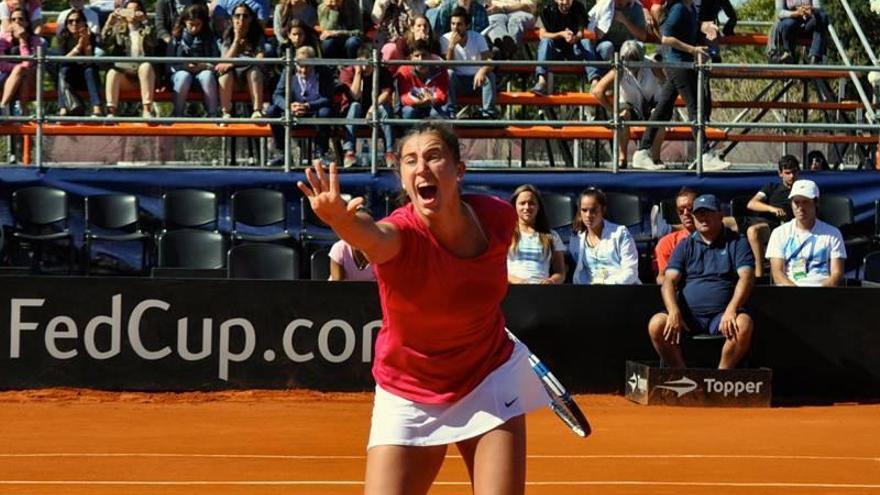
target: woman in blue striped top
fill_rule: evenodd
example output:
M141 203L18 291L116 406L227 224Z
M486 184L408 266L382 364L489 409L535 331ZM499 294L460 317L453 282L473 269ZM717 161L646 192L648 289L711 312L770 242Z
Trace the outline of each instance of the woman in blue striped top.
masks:
M564 282L566 271L564 256L565 247L558 234L550 229L541 196L537 189L531 185L522 185L515 190L510 200L517 213L518 220L508 255L507 264L509 282L517 284L560 284Z

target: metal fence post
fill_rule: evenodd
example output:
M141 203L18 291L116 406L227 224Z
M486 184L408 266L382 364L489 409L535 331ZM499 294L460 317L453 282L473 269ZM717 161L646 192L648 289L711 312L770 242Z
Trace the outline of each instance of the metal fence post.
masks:
M615 174L619 172L619 166L620 158L619 154L620 140L620 133L622 126L620 120L619 96L621 71L623 70L620 60L619 52L614 52L613 69L615 74L613 88L612 124L613 128L612 151L612 170Z
M694 125L694 130L696 133L696 163L697 177L702 176L703 170L703 149L705 145L704 141L705 137L704 132L703 108L705 104L704 99L704 92L706 89L705 68L702 54L698 53L696 57L695 66L697 73L697 96L696 113Z
M291 129L292 125L291 118L291 73L295 68L292 53L292 47L288 46L285 51L284 61L285 93L284 124L283 122L284 132L284 158L284 172L290 172L291 166Z
M45 71L45 63L46 63L44 46L40 43L37 47L36 90L36 96L35 100L36 110L36 124L37 122L35 141L35 161L38 168L43 171L43 127L44 123L43 100L43 79ZM24 112L24 104L22 104L22 109Z
M379 49L373 48L371 56L371 64L373 68L372 74L371 103L374 110L370 119L371 127L370 159L371 163L370 167L372 175L377 175L378 145L379 117L379 107L378 103L380 79L379 75L380 68ZM386 148L390 143L385 143Z

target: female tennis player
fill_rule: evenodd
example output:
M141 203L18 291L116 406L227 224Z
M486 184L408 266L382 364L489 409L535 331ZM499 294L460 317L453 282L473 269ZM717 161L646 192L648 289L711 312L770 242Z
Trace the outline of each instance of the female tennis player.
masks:
M342 201L335 163L330 165L329 176L319 163L307 171L308 185L297 183L316 213L343 239L364 252L375 267L383 312L383 326L377 339L373 371L376 387L367 459L365 493L369 495L424 494L428 491L441 466L449 444L456 444L468 468L475 494L523 494L525 482L525 413L547 405L548 397L528 361L528 349L508 339L500 304L507 290L506 256L517 218L511 205L494 197L460 194L460 185L466 168L460 157L458 139L449 128L429 121L414 128L399 142L400 178L409 202L378 223L356 210L363 200Z

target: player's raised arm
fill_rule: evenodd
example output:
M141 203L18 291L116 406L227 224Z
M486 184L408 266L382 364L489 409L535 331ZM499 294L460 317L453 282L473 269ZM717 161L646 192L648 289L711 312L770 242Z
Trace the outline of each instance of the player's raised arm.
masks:
M398 230L390 224L375 221L367 214L358 212L358 208L364 204L363 197L357 197L346 203L341 194L336 164L331 162L328 173L319 161L315 161L314 169L306 169L308 185L300 181L296 184L309 201L312 209L322 221L331 227L338 236L352 246L364 252L372 264L380 264L393 258L399 252L401 244Z

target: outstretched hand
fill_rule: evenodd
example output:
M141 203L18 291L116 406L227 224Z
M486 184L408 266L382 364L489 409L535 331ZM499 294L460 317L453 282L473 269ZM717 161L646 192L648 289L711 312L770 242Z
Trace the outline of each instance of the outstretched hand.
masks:
M336 163L329 164L329 175L325 170L319 159L314 161L314 170L310 168L306 170L306 175L309 185L305 184L301 181L297 182L297 186L303 193L309 201L311 208L320 219L328 225L332 227L348 220L353 219L359 207L364 204L364 197L358 197L346 202L340 192L339 180Z

